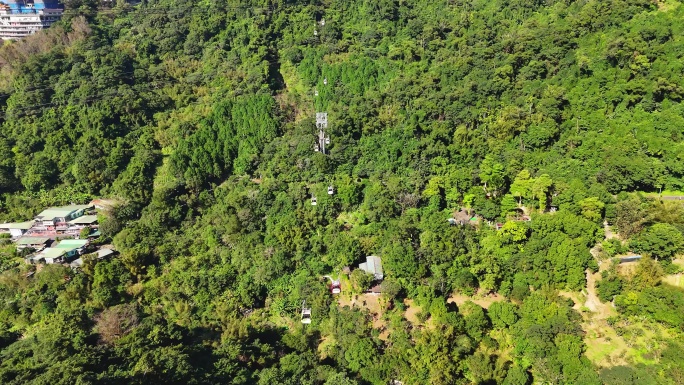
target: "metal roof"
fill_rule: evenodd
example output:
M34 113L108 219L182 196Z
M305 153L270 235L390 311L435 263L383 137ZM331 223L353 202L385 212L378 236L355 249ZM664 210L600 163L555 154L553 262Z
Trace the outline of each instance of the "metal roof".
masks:
M97 255L97 258L100 259L104 258L113 254L114 254L114 250L110 249L100 249L96 251Z
M9 223L0 224L0 229L22 229L26 230L31 228L32 227L34 223L31 221L27 221L29 222Z
M98 221L97 215L85 215L80 217L79 217L72 220L67 223L71 224L90 224L94 223Z
M67 250L63 249L55 248L47 248L42 251L42 252L38 254L38 258L53 258L51 259L57 258L65 254L66 254Z
M22 245L39 244L43 244L49 241L50 239L51 238L43 237L22 237L16 241L17 245Z
M67 239L61 241L56 245L52 247L55 248L72 250L86 245L88 242L87 240Z
M85 205L70 205L66 206L56 207L49 208L37 215L37 218L45 218L50 219L60 217L64 217L68 216L74 212L80 210L84 210L94 206L91 204L87 204Z
M83 265L83 261L82 258L78 258L70 263L70 266L73 268L79 268Z
M383 275L382 267L380 258L376 256L366 256L366 262L359 264L359 268L369 273L374 275L378 279L382 279Z

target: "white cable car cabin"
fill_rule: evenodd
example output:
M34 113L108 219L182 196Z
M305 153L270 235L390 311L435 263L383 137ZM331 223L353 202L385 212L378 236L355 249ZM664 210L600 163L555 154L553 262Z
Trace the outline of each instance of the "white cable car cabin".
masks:
M330 137L325 137L325 144L330 144L331 140L330 142Z
M315 28L314 31L314 36L318 36L318 32Z
M319 94L318 90L315 90L314 94L315 96L319 96Z
M311 308L307 308L303 306L305 306L305 300L302 305L301 322L304 324L310 324L311 322Z
M321 26L325 26L325 19L323 19L325 18L321 19L320 24Z
M316 206L317 204L317 200L315 196L313 195L312 194L311 201L311 205Z
M327 191L328 195L333 195L334 193L334 187L331 185L329 186Z
M328 77L324 78L323 84L326 85L328 84L327 78Z
M319 146L316 142L314 145L314 150L315 152L319 152L320 150Z

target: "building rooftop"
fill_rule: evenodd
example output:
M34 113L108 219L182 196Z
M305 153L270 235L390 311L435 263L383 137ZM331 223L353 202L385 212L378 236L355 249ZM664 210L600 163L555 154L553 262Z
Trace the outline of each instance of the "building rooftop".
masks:
M96 252L98 260L99 259L102 259L109 256L114 254L115 252L114 250L110 249L100 249Z
M375 276L375 279L383 279L383 274L381 262L380 258L376 256L366 256L366 262L359 264L359 268Z
M83 260L82 258L78 258L70 263L70 266L73 268L80 268L83 264Z
M43 258L57 258L65 254L66 254L67 250L59 248L46 248L41 252L37 255L38 259Z
M22 229L26 230L30 229L33 225L33 221L27 221L29 222L9 223L0 224L0 229Z
M90 204L91 204L98 208L111 208L117 205L117 200L113 199L105 199L101 198L99 199L95 199L90 202Z
M76 218L68 222L70 224L83 224L85 225L92 224L98 221L97 215L85 215L78 218Z
M16 242L17 245L23 245L42 244L47 243L50 239L51 238L43 237L21 237L23 238L19 238Z
M643 257L640 255L630 255L625 257L620 258L620 263L624 263L637 261Z
M52 247L67 250L72 250L81 247L85 246L88 242L87 240L67 239L61 241L56 245Z
M50 219L60 217L65 217L76 211L83 210L94 206L91 204L87 204L85 205L70 205L66 206L56 207L49 208L37 215L37 218L45 218Z

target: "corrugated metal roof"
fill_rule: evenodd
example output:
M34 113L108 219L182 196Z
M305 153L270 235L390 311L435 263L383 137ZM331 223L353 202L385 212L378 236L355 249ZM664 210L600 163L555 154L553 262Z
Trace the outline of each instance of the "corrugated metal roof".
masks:
M79 217L72 220L67 223L71 224L90 224L94 223L98 221L97 215L85 215L80 217Z
M65 206L48 208L36 216L40 218L50 219L58 217L65 217L76 211L83 210L94 206L91 204L84 205L71 205Z
M97 251L97 255L99 259L104 258L110 255L114 254L114 250L110 249L100 249L98 250Z
M65 249L53 248L46 248L39 254L38 255L39 258L57 258L63 255L67 252Z
M366 256L366 262L359 264L359 268L367 272L376 276L376 278L381 279L383 275L382 267L380 258L376 256Z
M22 237L16 241L17 245L42 244L47 242L51 239L50 238L44 237Z
M61 241L56 245L52 247L55 248L64 249L68 249L72 250L86 245L88 241L86 240L66 239Z
M32 221L27 221L29 222L9 223L0 224L0 229L25 229L25 230L29 229L33 226L34 222Z

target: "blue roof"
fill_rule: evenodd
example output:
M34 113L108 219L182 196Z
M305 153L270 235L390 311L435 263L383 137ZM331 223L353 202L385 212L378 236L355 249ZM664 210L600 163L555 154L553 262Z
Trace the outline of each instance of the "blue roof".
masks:
M4 3L8 5L12 11L23 13L32 13L37 10L48 9L61 9L62 7L58 0L35 0L31 2L24 0L0 0L0 2Z

